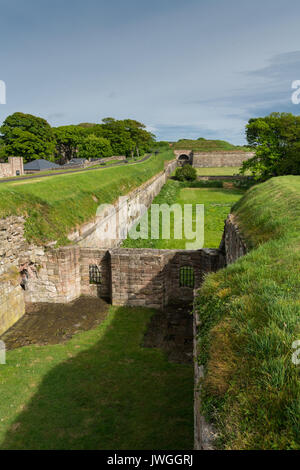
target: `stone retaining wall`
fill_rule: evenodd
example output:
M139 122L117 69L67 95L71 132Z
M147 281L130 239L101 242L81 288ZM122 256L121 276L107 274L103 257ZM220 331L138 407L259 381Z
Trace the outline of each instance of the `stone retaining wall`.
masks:
M107 207L97 214L94 220L82 225L79 230L69 234L68 238L72 241L84 247L97 248L113 248L117 247L127 238L127 234L122 233L123 219L124 213L128 213L129 230L143 214L140 209L141 204L148 209L153 200L159 193L164 184L177 167L177 160L166 162L164 171L156 175L146 182L123 197L113 205ZM115 235L104 239L105 231L108 235L108 230L111 225L116 217L116 226Z
M254 156L254 152L234 151L230 151L226 152L193 152L193 166L197 168L206 167L240 167L243 162Z
M18 270L12 267L5 273L0 275L0 335L6 331L17 321L24 315L25 311L25 307L24 292L20 286L19 275Z
M229 214L225 222L224 232L220 247L220 250L224 253L226 262L227 265L235 262L239 258L247 253L248 249L246 243L241 234L237 223L233 214Z
M217 250L210 250L206 249L190 251L186 250L165 250L143 249L120 249L111 251L112 295L112 301L113 305L145 306L151 308L156 308L161 309L170 303L187 302L193 302L193 288L189 287L180 287L180 269L183 267L192 267L194 270L195 288L200 286L205 274L212 271L215 271L224 266L224 259L222 254Z

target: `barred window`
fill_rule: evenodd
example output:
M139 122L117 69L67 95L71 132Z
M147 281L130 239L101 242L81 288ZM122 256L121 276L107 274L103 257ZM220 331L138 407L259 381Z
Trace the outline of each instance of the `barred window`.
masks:
M90 284L99 285L101 284L101 273L100 268L96 265L90 265L89 268L89 280Z
M180 267L180 287L187 287L194 288L195 281L194 270L191 266Z

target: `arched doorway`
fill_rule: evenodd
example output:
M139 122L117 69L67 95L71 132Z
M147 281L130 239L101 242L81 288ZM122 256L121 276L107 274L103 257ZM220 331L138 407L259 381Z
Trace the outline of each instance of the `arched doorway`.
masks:
M186 155L187 154L182 154L178 157L178 161L180 166L184 166L185 164L190 163L190 156Z

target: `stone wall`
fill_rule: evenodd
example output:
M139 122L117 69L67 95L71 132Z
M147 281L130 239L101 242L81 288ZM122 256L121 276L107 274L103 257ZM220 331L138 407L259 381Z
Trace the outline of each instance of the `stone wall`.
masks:
M124 161L126 160L126 156L112 156L110 157L103 158L102 157L101 162L105 163L111 161Z
M235 262L239 258L247 253L248 249L246 243L241 234L234 216L233 214L229 214L225 222L223 237L221 242L220 249L224 254L227 265Z
M119 246L127 236L123 229L124 227L124 213L127 217L130 229L143 214L140 209L140 204L148 208L167 180L177 167L177 161L174 160L170 162L166 162L164 171L159 173L143 184L129 193L119 201L116 201L114 205L107 207L97 214L94 220L82 225L79 229L68 236L69 239L83 247L98 248L114 248ZM116 219L116 229L113 235L109 234L109 227L112 227L114 218Z
M217 250L197 250L193 251L183 250L126 249L125 249L111 250L112 300L113 305L145 306L151 308L162 308L170 303L176 303L184 301L188 302L192 302L193 298L193 288L189 287L180 287L180 268L188 266L194 268L195 284L194 288L198 288L201 284L205 273L215 271L224 266L224 259L222 254Z
M25 307L24 292L20 286L19 276L18 269L11 267L5 272L0 275L0 335L6 331L17 321L24 315L25 311Z
M254 156L254 152L232 151L226 152L193 152L193 166L196 167L240 167L243 162Z
M8 163L0 163L0 178L17 176L18 175L23 175L24 173L23 158L21 157L9 157L8 159Z
M80 277L81 295L88 295L111 299L111 258L110 254L107 250L103 249L103 250L88 248L80 248ZM97 266L101 275L101 285L90 284L89 273L89 267L93 265Z

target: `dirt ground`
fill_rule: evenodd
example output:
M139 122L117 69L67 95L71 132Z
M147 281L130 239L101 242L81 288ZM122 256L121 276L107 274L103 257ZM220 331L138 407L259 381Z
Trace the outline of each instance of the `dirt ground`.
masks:
M88 297L82 297L68 304L60 304L40 303L27 305L27 313L0 338L5 342L7 350L16 349L25 346L36 344L43 345L63 343L71 339L74 334L94 328L104 320L108 312L109 304L100 298ZM193 329L191 307L187 306L169 306L163 312L157 311L152 317L144 337L142 347L157 348L162 349L167 355L169 361L184 364L192 362L193 344Z
M81 331L89 330L93 328L104 320L108 312L109 304L102 299L91 297L80 297L80 298L68 304L60 304L40 303L27 305L26 314L0 338L5 342L7 350L10 350L34 344L40 345L55 344L66 342L75 334Z
M193 358L193 318L191 312L193 307L186 305L180 306L169 306L162 312L158 312L152 316L149 326L144 338L143 346L162 349L167 355L169 361L177 363L188 364L192 362Z

